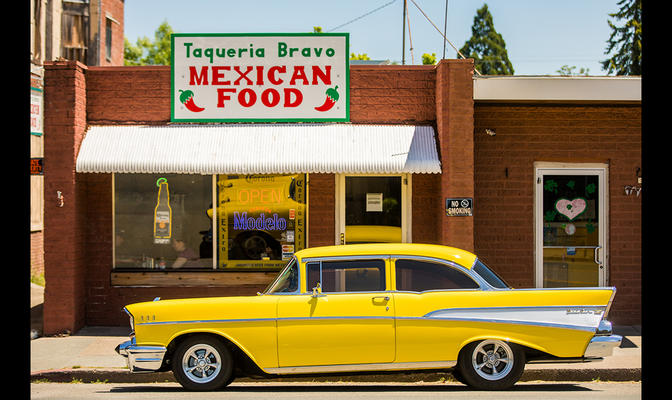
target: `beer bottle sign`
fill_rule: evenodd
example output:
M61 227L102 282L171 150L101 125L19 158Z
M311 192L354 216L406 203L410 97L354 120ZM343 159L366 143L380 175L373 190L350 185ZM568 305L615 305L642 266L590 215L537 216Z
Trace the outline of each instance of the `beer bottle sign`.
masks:
M158 188L157 203L154 212L154 243L159 244L166 244L170 242L171 234L172 211L170 206L169 193L169 186L166 178L159 178L156 183Z

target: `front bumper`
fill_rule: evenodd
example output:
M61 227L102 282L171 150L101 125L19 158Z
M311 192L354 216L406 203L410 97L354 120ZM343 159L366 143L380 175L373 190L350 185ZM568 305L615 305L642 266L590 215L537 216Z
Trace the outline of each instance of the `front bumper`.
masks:
M127 363L130 371L135 373L148 372L154 372L160 369L167 349L161 346L137 346L134 337L129 341L123 342L116 347L115 351L122 356L127 358Z

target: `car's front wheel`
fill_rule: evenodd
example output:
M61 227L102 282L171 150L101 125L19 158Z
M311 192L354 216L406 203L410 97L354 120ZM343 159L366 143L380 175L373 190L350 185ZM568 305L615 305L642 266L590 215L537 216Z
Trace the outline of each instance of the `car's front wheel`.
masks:
M471 343L464 347L458 357L458 372L464 382L473 387L484 390L501 390L511 388L520 378L524 370L525 362L525 354L521 347L517 345L498 340L485 340Z
M207 335L198 335L186 339L178 345L173 358L172 365L173 374L178 382L186 389L200 391L207 391L216 390L230 383L233 371L233 360L230 350L220 339Z

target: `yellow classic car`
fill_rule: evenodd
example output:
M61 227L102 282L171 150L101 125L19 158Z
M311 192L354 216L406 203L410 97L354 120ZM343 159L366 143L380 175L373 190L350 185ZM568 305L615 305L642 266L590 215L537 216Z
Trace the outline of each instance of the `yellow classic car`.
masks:
M606 319L616 288L513 289L472 253L451 247L437 245L386 243L308 248L297 252L266 290L253 296L159 300L127 305L124 309L130 317L131 340L120 344L116 351L126 357L131 372L173 371L177 381L188 390L214 390L230 384L236 376L271 376L406 370L451 370L459 381L479 389L499 390L510 387L518 381L527 362L590 361L611 355L613 348L620 345L622 337L612 334L611 325Z

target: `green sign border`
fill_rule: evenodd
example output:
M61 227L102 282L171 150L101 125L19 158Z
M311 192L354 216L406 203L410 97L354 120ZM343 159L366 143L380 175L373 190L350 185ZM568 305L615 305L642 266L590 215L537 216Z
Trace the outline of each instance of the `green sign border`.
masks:
M171 39L171 122L192 122L196 123L213 122L350 122L350 85L349 81L350 77L349 64L349 33L172 33ZM287 37L310 36L341 36L345 38L346 82L346 87L344 91L346 99L346 116L343 118L292 118L283 119L239 118L233 119L229 118L207 119L176 119L174 115L175 100L174 65L174 37L244 37L246 36L251 37Z

